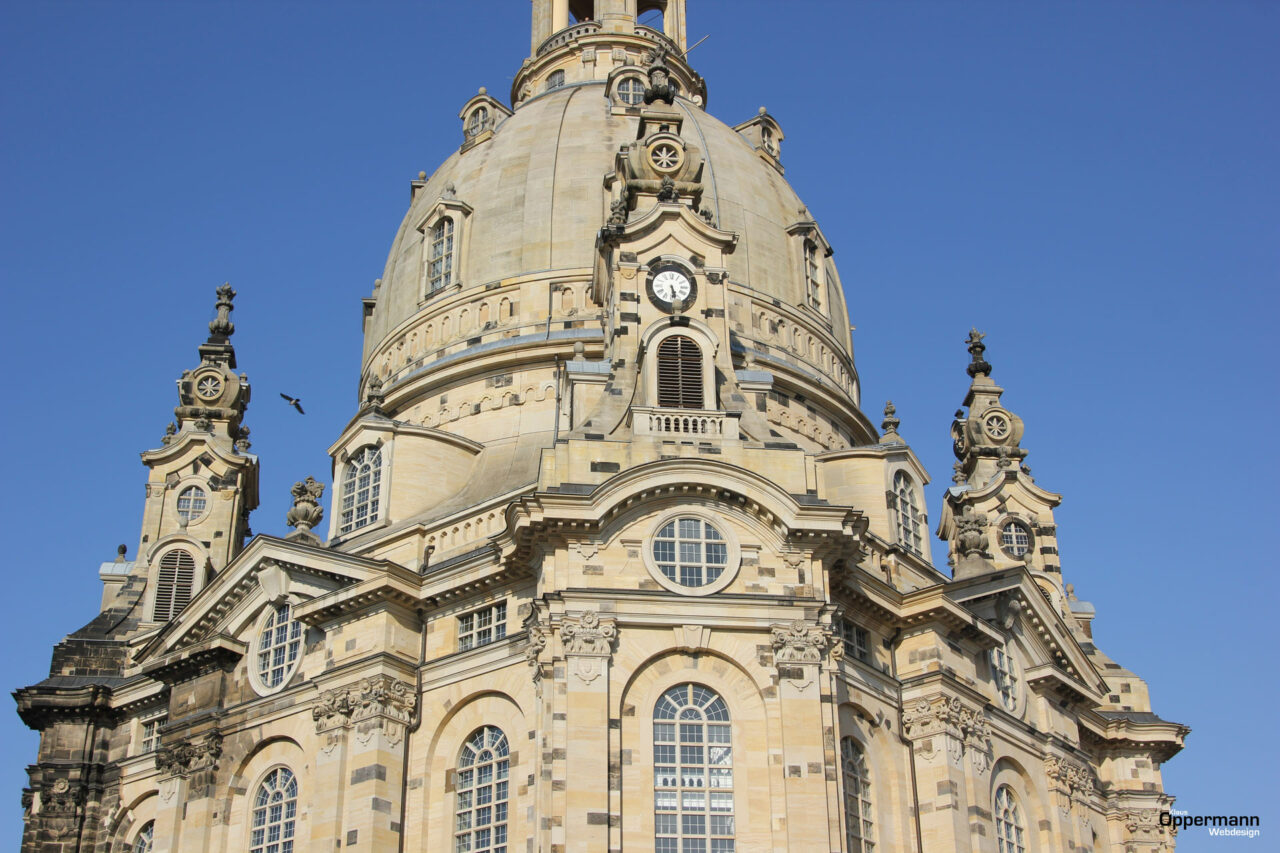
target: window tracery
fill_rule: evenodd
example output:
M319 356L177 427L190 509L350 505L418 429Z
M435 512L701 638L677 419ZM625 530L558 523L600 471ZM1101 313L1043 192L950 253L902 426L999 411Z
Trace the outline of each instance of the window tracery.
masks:
M348 461L344 474L339 533L343 535L368 525L379 519L381 506L381 481L382 457L381 448L370 446L361 450Z
M918 555L922 555L923 531L923 515L918 506L915 487L910 478L902 471L895 473L893 490L896 506L898 542L906 549Z
M451 217L443 217L432 227L428 267L428 292L433 293L450 285L453 277L454 235L454 223Z
M291 607L288 602L274 608L267 617L260 630L256 646L257 676L263 688L270 690L281 686L293 672L299 660L303 630L301 624L291 618Z
M293 853L296 824L298 792L297 779L288 768L278 767L270 771L257 790L253 804L250 853Z
M653 725L655 853L733 853L735 846L732 737L729 710L723 699L707 687L690 682L668 689L655 704Z
M455 853L507 853L510 760L508 743L505 733L498 727L484 726L470 736L460 752L455 777Z
M870 777L864 753L852 737L844 737L841 742L841 753L844 788L846 850L850 853L870 853L874 849L872 806L870 791Z
M1025 828L1015 794L1008 785L1001 785L997 790L995 796L995 824L999 853L1025 853Z

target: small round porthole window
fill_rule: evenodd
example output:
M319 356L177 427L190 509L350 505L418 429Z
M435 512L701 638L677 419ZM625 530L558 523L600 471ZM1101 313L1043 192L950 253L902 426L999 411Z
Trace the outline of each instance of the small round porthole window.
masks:
M1000 545L1005 554L1014 558L1021 558L1031 551L1032 537L1031 532L1027 525L1020 521L1014 520L1009 520L1002 526L1000 534Z
M617 85L616 92L618 101L629 106L637 106L643 101L645 86L638 77L629 76L622 79Z
M262 695L274 693L282 689L295 672L301 660L302 642L304 630L302 624L292 618L292 608L288 602L268 608L261 621L254 645L253 661L250 669L255 689Z
M702 516L683 512L669 515L660 520L646 549L646 562L658 583L673 591L698 595L708 594L725 588L737 573L740 552L726 525Z
M189 524L204 517L208 504L206 492L200 487L192 485L181 491L177 500L177 512L181 520Z

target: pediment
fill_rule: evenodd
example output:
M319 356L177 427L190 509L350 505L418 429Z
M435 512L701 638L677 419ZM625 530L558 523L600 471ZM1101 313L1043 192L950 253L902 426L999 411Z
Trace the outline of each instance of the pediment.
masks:
M1015 639L1026 681L1037 691L1051 691L1067 701L1089 705L1100 704L1106 691L1105 683L1073 635L1062 616L1055 610L1031 575L1024 569L1019 568L987 574L951 583L947 589L951 598L1005 634Z
M134 662L144 670L163 665L161 661L175 661L205 654L205 646L213 653L224 654L246 642L254 620L264 606L288 596L293 599L309 600L387 573L390 564L267 536L258 536L199 592L181 613L155 633L135 655Z

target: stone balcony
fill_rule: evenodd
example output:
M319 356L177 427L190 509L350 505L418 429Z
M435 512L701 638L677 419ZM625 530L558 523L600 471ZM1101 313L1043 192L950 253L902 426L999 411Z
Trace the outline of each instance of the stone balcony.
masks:
M662 408L649 408L633 407L632 412L632 435L705 440L739 440L739 414L721 411Z

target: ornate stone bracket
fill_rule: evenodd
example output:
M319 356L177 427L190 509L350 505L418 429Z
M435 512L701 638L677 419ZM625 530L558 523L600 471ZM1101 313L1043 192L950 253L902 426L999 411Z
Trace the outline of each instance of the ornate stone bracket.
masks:
M606 617L602 619L596 611L588 610L575 619L567 619L560 625L560 639L571 671L585 684L589 684L603 673L611 657L614 643L617 637L616 619Z
M355 728L359 740L366 744L379 730L393 746L400 742L417 706L418 698L413 685L387 675L377 675L361 679L356 685L336 688L322 692L312 712L318 734L330 734L324 748L328 751L344 736L346 729Z
M969 708L957 697L937 695L916 701L903 715L903 733L914 742L940 735L945 737L949 759L958 766L967 751L978 773L986 773L990 768L992 761L990 742L990 726L982 710ZM932 753L932 744L926 744L919 749L926 757Z

